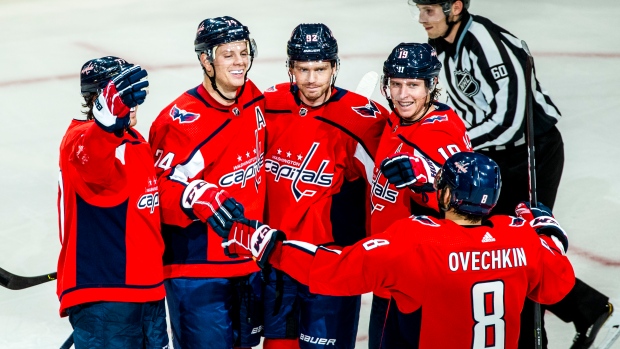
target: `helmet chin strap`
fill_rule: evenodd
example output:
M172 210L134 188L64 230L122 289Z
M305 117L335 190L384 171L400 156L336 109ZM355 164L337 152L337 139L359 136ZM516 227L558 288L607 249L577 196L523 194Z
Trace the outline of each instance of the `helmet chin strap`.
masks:
M430 100L426 103L426 107L425 109L422 113L420 117L419 117L413 121L410 121L406 120L400 115L395 107L393 102L391 96L388 98L387 96L386 99L388 100L388 104L393 113L398 116L401 121L402 126L403 125L411 125L416 123L423 119L431 107L432 103L433 102L429 99ZM431 95L429 94L433 92L429 92L428 96L430 96Z
M460 22L460 20L453 22L448 22L448 21L446 17L446 22L448 26L448 28L445 33L441 37L445 39L445 38L449 36L456 23Z
M203 70L205 74L209 79L211 83L212 88L217 92L220 97L227 101L237 101L238 97L242 94L245 88L246 83L248 74L252 66L253 62L253 56L250 60L250 64L244 76L244 82L241 88L234 98L229 98L223 95L223 94L219 89L216 83L216 70L212 62L209 61L209 63L213 69L213 77L209 76L204 66L203 65Z
M462 15L459 15L457 20L450 22L448 19L448 17L450 16L446 15L446 23L448 27L446 31L441 37L445 39L445 38L449 36L451 32L455 25L461 21L461 19ZM465 11L465 9L462 10Z
M312 106L312 108L317 108L322 106L328 102L331 98L331 94L335 86L336 79L339 69L339 62L336 62L335 66L336 72L332 76L329 87L324 96L325 96L324 101L320 104L316 106ZM294 81L295 83L293 74L289 70L288 74L290 83L290 91L293 95L296 101L305 104L301 100L298 95L295 94ZM300 94L302 92L298 90ZM293 62L295 61L290 61Z

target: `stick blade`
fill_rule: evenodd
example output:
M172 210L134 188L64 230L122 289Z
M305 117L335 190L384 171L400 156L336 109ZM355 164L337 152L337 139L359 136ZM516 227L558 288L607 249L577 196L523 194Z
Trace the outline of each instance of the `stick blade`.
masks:
M13 274L1 268L0 269L0 286L13 290L19 290L30 287L35 286L47 282L51 281L56 280L57 274L56 272L50 273L48 274L30 277L26 277Z
M615 308L614 311L611 315L607 320L603 328L607 328L606 334L599 345L594 348L601 349L610 349L615 342L620 338L620 314L617 314ZM599 337L602 335L599 333Z
M363 76L359 82L355 91L356 93L368 98L371 97L376 87L379 80L379 74L374 71L369 71Z

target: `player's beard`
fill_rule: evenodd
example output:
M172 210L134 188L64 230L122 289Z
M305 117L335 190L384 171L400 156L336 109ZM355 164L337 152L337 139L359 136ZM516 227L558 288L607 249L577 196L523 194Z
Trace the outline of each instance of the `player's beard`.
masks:
M331 83L330 83L323 87L319 87L313 90L307 90L307 87L303 86L298 90L303 96L306 101L309 102L308 104L312 106L322 104L328 99L330 94L331 88Z

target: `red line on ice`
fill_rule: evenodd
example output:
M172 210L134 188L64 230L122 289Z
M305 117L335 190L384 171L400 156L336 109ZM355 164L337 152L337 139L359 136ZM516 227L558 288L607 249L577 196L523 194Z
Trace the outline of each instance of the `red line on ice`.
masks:
M601 265L609 267L620 267L620 260L615 260L601 256L578 247L570 246L568 250L570 254L574 254L587 259Z
M533 57L561 57L576 58L599 59L620 59L620 53L573 52L535 52ZM68 74L44 77L19 79L6 81L0 81L0 88L13 86L34 84L47 82L55 80L77 80L79 75L75 74ZM365 59L384 59L388 53L361 53L359 54L343 54L339 57L344 60ZM155 71L181 69L197 67L196 63L183 63L179 64L175 64L156 66L152 66L142 65L149 70ZM287 60L283 57L269 57L265 58L258 58L256 64L267 63L283 63ZM85 43L77 43L77 45L92 50L99 50L95 47Z

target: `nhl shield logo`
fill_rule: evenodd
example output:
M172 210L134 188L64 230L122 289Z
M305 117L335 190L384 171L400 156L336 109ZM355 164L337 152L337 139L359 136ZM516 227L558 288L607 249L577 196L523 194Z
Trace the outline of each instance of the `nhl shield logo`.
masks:
M456 70L455 75L458 89L468 97L472 97L476 95L479 91L480 87L479 83L476 81L468 70Z
M307 115L308 111L306 108L302 107L303 108L300 108L299 113L300 117L301 115L302 117Z

